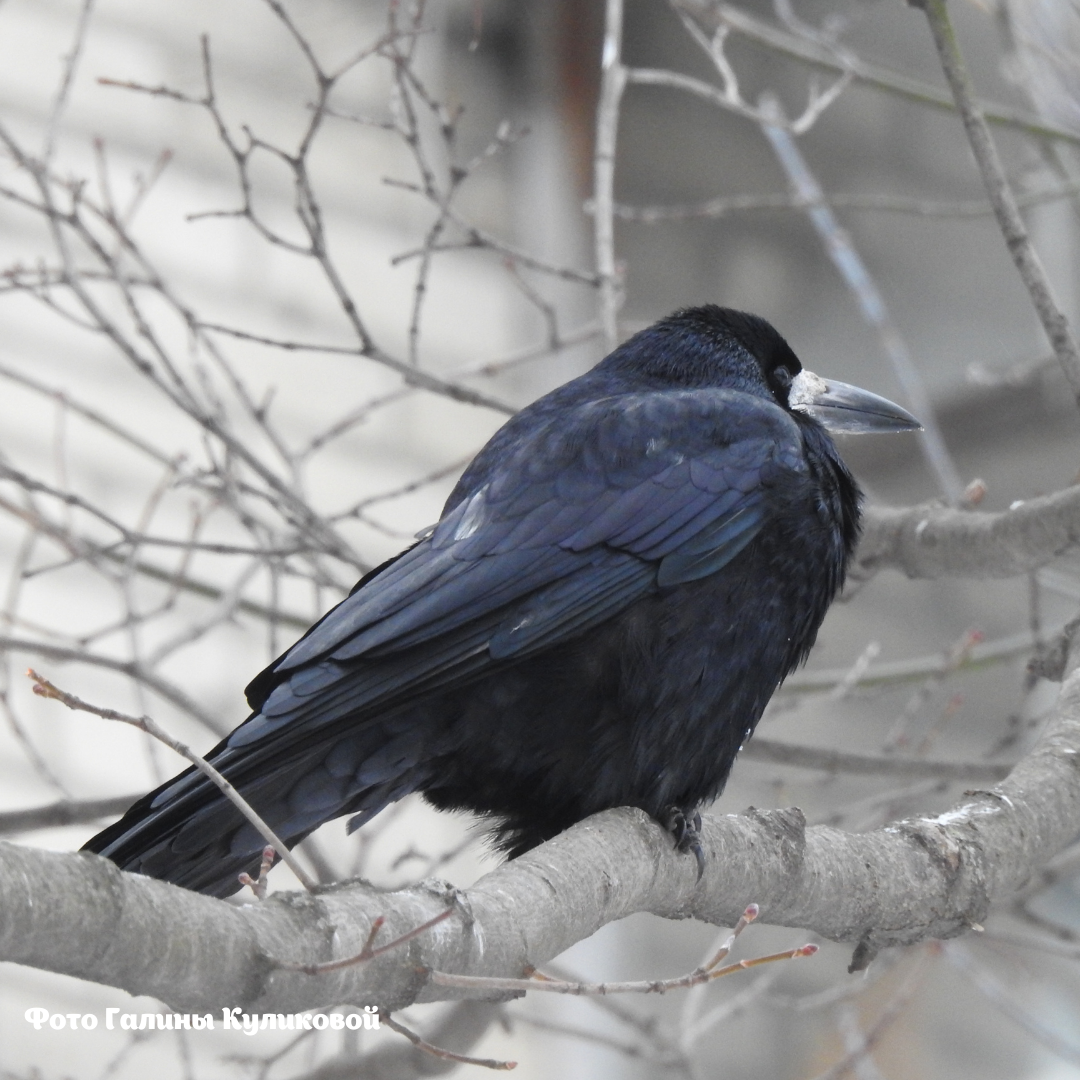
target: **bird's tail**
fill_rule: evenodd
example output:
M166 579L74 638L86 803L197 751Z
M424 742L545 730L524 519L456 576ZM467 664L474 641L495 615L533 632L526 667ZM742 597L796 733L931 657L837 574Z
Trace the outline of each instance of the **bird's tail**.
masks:
M280 761L267 760L267 754L229 750L224 742L208 757L284 842L292 848L324 822L345 814L356 814L353 824L361 824L392 802L422 787L428 775L408 747L364 738L355 731L332 742L290 754ZM266 840L208 778L193 767L138 800L121 819L92 838L82 849L108 857L123 870L139 873L217 897L225 897L240 889L239 874L257 875Z

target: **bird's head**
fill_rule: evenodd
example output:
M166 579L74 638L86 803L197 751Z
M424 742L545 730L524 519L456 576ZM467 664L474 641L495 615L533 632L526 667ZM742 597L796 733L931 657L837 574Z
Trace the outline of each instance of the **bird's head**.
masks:
M803 368L797 356L777 330L762 317L714 305L679 310L627 341L604 364L632 368L637 375L655 384L695 387L718 386L771 396L783 409L812 417L830 431L848 433L901 431L921 429L919 421L900 406L878 395L840 381L819 376Z

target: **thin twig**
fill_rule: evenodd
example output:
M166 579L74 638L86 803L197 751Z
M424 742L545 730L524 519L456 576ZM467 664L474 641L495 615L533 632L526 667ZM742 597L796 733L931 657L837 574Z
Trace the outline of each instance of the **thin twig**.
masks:
M276 852L273 847L267 845L263 851L257 878L253 879L248 873L243 872L237 876L241 885L250 887L257 899L261 901L266 898L268 883L268 875L274 864Z
M219 600L226 595L226 590L208 582L196 579L183 572L183 566L179 571L140 561L131 562L128 556L114 546L100 544L83 535L73 533L40 514L27 511L0 497L0 509L27 522L36 530L55 540L69 550L75 561L84 560L92 565L99 559L127 566L134 573L168 584L173 591L183 591L214 600ZM236 604L237 611L304 631L310 626L311 618L284 611L241 598ZM192 549L178 541L177 544L183 548L186 560Z
M720 218L737 213L779 211L805 211L811 203L807 199L792 193L719 196L696 203L640 206L622 203L615 203L614 212L619 219L647 224L690 220L698 218ZM987 199L941 200L885 194L855 193L823 193L820 203L835 209L869 212L898 213L922 217L970 219L990 216L995 212ZM1040 190L1023 193L1017 196L1018 207L1027 208L1072 198L1080 194L1080 181L1071 181ZM591 210L591 203L586 206L587 211Z
M960 114L985 187L1007 246L1074 395L1080 405L1080 347L1054 295L1053 289L1031 240L1009 183L964 62L944 0L911 0L925 12L942 67Z
M46 129L42 160L48 163L54 156L56 141L62 118L70 97L70 93L84 48L95 0L83 0L80 10L73 42L70 51L64 58L62 77L53 106L50 112Z
M849 70L855 81L923 106L950 111L957 109L950 96L933 85L858 58L838 58L835 51L824 48L816 41L786 31L758 17L741 7L715 0L669 0L676 10L690 16L710 30L723 26L767 48L769 52L792 57L820 69L840 74ZM1080 136L1074 131L1045 122L1033 114L998 104L982 102L981 106L988 122L1015 129L1038 138L1047 138L1080 145Z
M435 985L465 989L511 991L542 991L573 996L599 996L624 993L659 994L694 986L769 963L814 955L818 950L817 944L807 944L797 948L740 961L726 966L708 970L699 969L686 975L666 980L646 980L602 983L568 982L537 977L525 979L456 975L434 970L429 972L430 981Z
M575 996L600 996L623 993L663 994L672 990L692 987L768 963L813 955L819 950L817 945L809 944L793 949L737 962L723 967L719 966L729 954L737 938L759 916L758 904L750 904L714 955L692 972L672 979L599 983L554 979L536 971L528 978L507 978L459 975L433 970L428 973L431 982L440 986L507 991L526 991L535 990Z
M125 796L83 800L62 800L44 806L0 812L0 834L9 834L62 826L84 824L122 813L140 797L141 793Z
M246 801L229 781L205 759L167 733L148 716L136 717L111 709L92 705L58 688L49 681L30 669L27 674L34 684L34 692L42 697L57 700L72 710L87 712L103 718L125 723L145 732L166 745L185 758L214 783L277 853L309 892L316 891L317 885L279 837Z
M594 156L594 254L599 283L599 316L606 348L611 351L618 342L617 318L620 292L615 259L614 224L614 183L617 134L621 100L627 82L627 70L621 60L623 16L623 0L606 0L600 95L596 116L596 140Z
M911 695L885 737L883 747L886 753L894 753L909 746L913 739L910 729L918 716L933 695L947 678L970 660L972 649L984 639L980 630L968 629L942 651L942 667L927 677Z
M870 665L858 679L857 685L861 687L874 687L921 679L945 670L949 662L945 654L939 653ZM1030 654L1035 644L1031 630L1024 630L1004 637L975 645L956 667L956 671L967 670L1005 661ZM843 669L821 669L795 673L780 688L779 694L830 691L841 682L847 672ZM1064 623L1059 623L1045 633L1050 640L1061 633Z
M698 79L676 72L652 69L629 69L628 81L641 84L667 86L684 90L745 118L761 123L770 121L767 108L755 105L744 99L736 73L724 50L730 27L721 24L711 38L705 34L694 20L682 13L682 22L690 34L712 60L722 83L720 90ZM840 76L823 92L811 81L807 103L801 115L792 121L784 118L780 121L791 134L800 135L810 130L821 116L850 84L852 75L847 54L833 46L832 51L841 63Z
M825 200L823 191L789 131L774 121L760 125L796 194L806 202L808 215L829 256L857 301L864 318L875 329L896 376L923 425L920 446L944 496L953 505L960 501L964 487L938 425L928 391L903 338L891 317L882 295L848 233L841 226ZM782 117L778 100L765 96L761 108L775 118Z
M979 992L1001 1012L1016 1023L1041 1045L1062 1059L1080 1067L1080 1045L1065 1039L1038 1015L1022 1007L1016 1000L1013 987L1006 986L985 967L976 961L969 948L950 942L942 946L946 957L952 965L962 972Z
M143 665L135 661L124 661L101 655L85 650L7 636L0 636L0 651L28 652L59 661L70 661L105 668L126 675L137 683L142 683L159 695L193 717L215 734L224 735L227 730L218 719L207 712L184 691L159 675L146 669Z
M516 1024L523 1024L536 1030L579 1040L608 1048L629 1059L642 1059L663 1066L667 1069L676 1068L686 1073L688 1061L676 1048L649 1046L612 1037L586 1027L545 1020L522 1013L512 1015L512 1021Z
M424 933L450 916L455 908L450 907L424 923L401 935L385 945L373 947L374 940L386 920L381 916L373 920L368 936L361 950L352 956L337 960L311 964L295 964L278 962L276 966L284 970L298 971L310 975L321 975L366 962L378 956L393 950Z
M426 1053L440 1059L479 1066L498 1071L508 1071L517 1068L517 1062L477 1058L455 1053L427 1042L410 1029L401 1024L388 1014L381 1014L381 1022L405 1037L416 1047Z
M1011 765L980 762L949 762L902 758L862 755L803 745L797 745L755 736L748 741L740 755L740 760L752 760L854 775L875 775L990 783L998 781L1008 775Z
M896 1021L914 996L926 973L930 953L924 949L922 956L910 972L886 1007L868 1031L856 1040L854 1045L839 1062L816 1076L813 1080L838 1080L855 1069L860 1061L866 1057L892 1024Z

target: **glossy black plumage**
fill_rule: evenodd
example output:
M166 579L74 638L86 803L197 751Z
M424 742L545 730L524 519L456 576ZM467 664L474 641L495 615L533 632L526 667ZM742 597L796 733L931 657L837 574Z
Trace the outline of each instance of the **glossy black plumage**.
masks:
M516 855L602 808L634 804L669 824L720 792L736 755L781 679L804 658L842 578L858 532L858 491L824 427L805 410L788 406L788 391L802 366L777 332L757 317L711 306L679 312L638 334L585 375L544 397L506 423L466 470L432 533L373 573L247 689L254 715L208 755L286 841L295 842L329 818L351 813L360 824L403 795L420 790L436 807L472 809L493 817L501 846ZM235 891L240 871L256 872L263 841L206 779L190 770L143 799L86 845L127 868L221 896Z

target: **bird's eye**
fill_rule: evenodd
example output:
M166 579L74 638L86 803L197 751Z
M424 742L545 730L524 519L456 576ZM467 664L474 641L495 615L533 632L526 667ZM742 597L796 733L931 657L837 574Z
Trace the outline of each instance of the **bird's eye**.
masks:
M774 370L772 376L772 380L777 389L782 393L785 398L791 386L793 378L791 371L785 366L780 365Z

